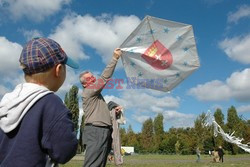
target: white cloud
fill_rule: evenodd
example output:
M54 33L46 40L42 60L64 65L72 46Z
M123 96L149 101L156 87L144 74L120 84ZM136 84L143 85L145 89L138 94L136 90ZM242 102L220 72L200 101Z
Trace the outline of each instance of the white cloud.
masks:
M32 30L28 31L26 30L22 30L20 31L24 33L23 34L27 41L31 40L32 38L39 37L43 37L43 33L41 31L37 30Z
M125 90L122 95L121 97L125 102L126 100L126 107L130 108L134 108L139 110L148 111L156 111L154 107L155 106L157 106L159 110L167 108L178 108L179 106L179 98L175 98L168 95L166 96L161 97L155 96L151 94L142 91L136 90Z
M8 87L11 86L15 86L19 84L24 82L25 80L24 81L24 76L23 72L19 73L21 72L17 72L15 73L14 73L10 75L3 77L3 80L5 80L1 83L5 83Z
M8 73L8 75L3 75L0 79L0 84L1 82L0 89L0 97L2 97L5 93L10 92L14 89L15 86L19 84L24 82L24 75L19 72L11 72L13 73Z
M6 93L11 91L6 87L2 85L0 85L0 97L2 97ZM1 99L1 98L0 99Z
M239 72L235 72L228 78L227 78L225 82L220 81L216 80L210 82L204 83L206 84L195 86L197 87L191 88L188 92L188 94L195 96L198 100L205 101L222 101L227 100L231 98L233 98L239 101L250 101L250 92L249 94L250 86L250 69L248 68L244 70Z
M107 102L113 101L118 104L124 107L125 108L128 108L126 107L127 105L126 99L125 101L124 99L111 95L105 95L104 97L106 102L109 103Z
M151 105L150 110L157 113L161 113L165 110L163 108L156 106L152 106Z
M112 55L114 49L118 47L134 29L138 25L140 21L138 17L132 15L130 16L111 16L106 14L100 15L102 16L95 17L88 15L81 16L81 15L72 14L65 17L58 27L55 29L54 33L49 36L59 42L66 52L70 55L75 59L86 59L90 57L90 55L86 55L85 50L84 52L84 47L88 46L96 50L101 56L104 63L107 63L110 59Z
M63 6L63 5L68 4L72 1L70 0L2 0L1 4L5 4L5 8L10 12L11 16L15 19L19 19L23 17L26 17L32 20L36 21L40 21L44 19L44 17L49 16L60 10Z
M107 102L112 100L122 105L126 108L130 109L132 108L136 111L143 111L152 112L152 111L157 113L164 110L169 109L175 109L179 107L179 103L180 99L177 97L175 98L168 94L154 94L150 92L152 91L147 91L147 89L139 90L134 90L126 89L126 87L123 87L123 89L121 89L119 93L120 93L119 97L106 95L105 97L104 97Z
M234 72L226 81L226 83L229 87L232 93L232 97L240 101L249 101L250 99L250 92L249 94L250 86L250 68L249 68L239 72Z
M163 114L165 123L177 128L180 127L192 127L195 119L196 117L196 115L192 114L186 114L182 113L172 110L167 110L169 111L164 111Z
M202 85L199 85L194 88L192 88L187 92L191 95L195 96L198 100L205 101L211 101L224 100L228 100L230 97L231 96L229 87L222 82L217 80L213 80L215 81L208 82Z
M0 35L0 47L1 45L0 54L0 60L1 58L0 65L0 74L6 74L6 71L8 71L8 73L16 72L19 68L19 58L22 48L22 46L17 43L9 41L9 40L4 37L1 37Z
M250 112L250 105L245 105L237 107L237 112L241 113L246 112L244 113L249 112Z
M227 19L229 23L237 23L238 21L239 20L245 17L250 17L250 5L243 5L239 7L237 11L233 13L234 12L229 13L228 18L229 19Z
M219 43L219 47L232 59L244 64L250 64L250 34L240 37L235 37L230 39L228 38L225 39Z
M182 118L186 119L187 118L193 118L193 115L191 114L185 114L172 110L168 110L170 111L165 111L164 114L164 119L166 120L170 120Z
M120 95L118 96L104 96L106 102L108 102L111 100L125 107L125 116L127 112L133 116L131 118L137 122L142 123L146 120L150 118L154 119L154 116L158 114L159 113L166 113L168 119L171 113L170 112L168 116L166 111L172 110L176 110L179 106L179 102L181 100L177 97L175 98L170 95L165 93L163 94L160 93L156 94L152 93L152 91L148 91L147 89L139 90L129 90L124 87L125 88L119 91ZM178 120L180 120L179 116L181 116L185 119L188 118L184 115L180 114L176 116L172 116L173 120L171 120L175 126L182 124L184 122L174 122L175 118L179 117L178 118ZM128 120L129 122L133 122L132 120ZM171 114L174 115L178 112Z
M132 119L133 119L142 124L143 123L148 119L150 118L150 116L142 115L132 115Z

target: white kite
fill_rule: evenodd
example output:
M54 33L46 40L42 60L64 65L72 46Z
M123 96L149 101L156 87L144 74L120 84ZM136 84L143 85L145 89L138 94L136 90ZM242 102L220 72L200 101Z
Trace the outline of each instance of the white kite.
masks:
M241 138L238 137L234 136L233 137L234 132L231 134L225 133L223 129L221 127L215 120L214 115L213 117L210 110L208 110L208 112L206 114L205 119L204 117L205 122L204 126L209 126L213 125L214 131L214 136L217 137L219 133L220 134L224 140L228 142L236 145L245 151L249 153L250 153L250 143L244 144L241 142L245 139Z
M195 40L192 27L191 25L170 21L149 16L147 15L139 25L123 43L120 47L123 51L122 60L128 80L128 88L148 88L163 91L170 91L200 66L199 58L198 58Z

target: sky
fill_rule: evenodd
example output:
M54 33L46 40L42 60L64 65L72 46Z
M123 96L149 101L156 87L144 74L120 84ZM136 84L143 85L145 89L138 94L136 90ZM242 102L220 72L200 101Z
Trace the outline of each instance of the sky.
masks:
M140 23L146 15L157 17L168 20L192 25L196 42L197 50L201 67L193 73L170 92L163 92L146 89L126 89L126 85L121 89L105 89L102 93L107 102L112 100L124 106L127 124L122 126L126 128L130 124L135 132L141 131L142 123L149 118L154 119L158 113L162 113L164 117L164 129L167 130L171 127L192 127L195 119L201 114L209 110L213 113L219 107L226 117L228 108L234 106L242 118L246 120L250 119L250 24L250 2L246 0L147 0L108 0L104 1L90 0L7 0L0 0L0 99L6 93L14 89L17 84L24 82L23 75L18 62L21 51L26 42L35 37L46 37L56 40L70 57L79 63L80 68L76 71L67 67L67 77L64 84L56 94L63 99L66 92L74 85L79 86L79 105L82 111L81 98L82 88L79 82L79 75L82 71L89 70L99 76L111 58L114 49L120 46L123 42ZM125 79L126 75L120 59L112 78Z

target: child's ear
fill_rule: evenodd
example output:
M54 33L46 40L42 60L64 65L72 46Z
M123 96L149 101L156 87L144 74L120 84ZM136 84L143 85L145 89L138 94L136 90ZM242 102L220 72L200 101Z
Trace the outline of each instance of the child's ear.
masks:
M63 65L61 64L57 64L55 68L55 76L58 77L60 76L61 72L63 69Z

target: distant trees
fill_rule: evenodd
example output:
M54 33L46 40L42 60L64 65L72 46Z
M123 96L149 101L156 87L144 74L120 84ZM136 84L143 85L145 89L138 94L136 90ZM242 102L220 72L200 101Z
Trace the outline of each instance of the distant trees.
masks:
M79 112L79 107L78 90L79 90L77 86L73 85L69 91L70 92L66 93L65 97L64 102L68 109L71 111L72 115L72 120L74 124L74 130L77 131L78 129Z
M227 116L227 122L226 126L227 128L227 132L231 134L231 133L235 133L233 134L239 137L242 137L242 135L240 131L241 131L242 127L240 127L240 123L241 121L237 114L237 112L234 106L232 106L228 109ZM227 144L225 145L230 152L231 150L231 154L235 154L240 150L238 150L239 148L233 144L229 143L225 143Z
M164 129L164 117L162 113L160 113L154 118L149 118L143 122L141 132L135 133L132 128L132 125L129 125L127 129L123 128L120 128L121 142L122 146L134 146L137 153L147 153L170 154L194 154L197 147L201 149L202 153L207 153L212 150L217 148L221 145L226 152L231 154L246 153L242 149L233 144L226 142L219 134L216 138L213 133L213 126L204 126L207 118L205 112L198 116L194 122L194 127L182 128L176 128L172 127L166 131ZM225 118L223 113L221 109L217 108L214 113L215 120L222 128L226 133L232 134L236 136L244 139L244 143L250 142L250 120L245 120L240 116L238 114L234 106L231 106L227 111L227 119L225 124ZM79 118L78 86L72 86L68 93L66 93L64 101L65 104L72 114L72 120L74 124L74 129L76 132L80 131L79 150L83 152L82 139L81 141L84 125L84 115L82 118ZM79 119L81 119L82 123L79 128Z
M78 90L79 90L77 86L73 85L70 89L69 92L66 93L65 97L64 102L66 106L70 111L72 115L72 119L74 126L74 131L75 131L77 135L79 131L80 131L80 137L81 135L82 134L79 128L79 124L78 126L79 120L79 105ZM79 143L78 150L81 150L79 151L80 153L82 149L82 143L81 141L83 140L79 140Z
M164 118L162 114L160 112L155 118L153 122L154 138L154 149L153 147L154 152L162 152L158 150L162 150L161 141L162 143L164 132L164 126L163 122Z
M214 113L214 117L216 122L223 128L224 126L224 114L223 114L221 109L219 108L218 107Z
M220 145L224 148L225 152L232 153L230 154L245 153L242 149L233 144L226 142L219 134L216 138L214 135L212 126L205 126L206 118L207 120L205 113L200 114L194 122L194 127L184 128L171 128L167 131L164 131L163 125L164 118L162 114L158 114L154 119L150 118L144 122L142 127L142 131L137 134L133 132L131 124L127 131L123 128L121 131L122 145L134 146L137 153L148 153L171 154L195 154L195 150L198 146L202 152L208 154L209 150L217 149ZM235 132L234 134L235 136L245 138L244 143L250 142L250 124L249 120L244 120L239 117L235 108L232 105L227 112L227 124L224 123L224 115L219 107L214 113L214 117L216 121L223 129L226 133L230 133Z
M137 139L137 136L134 132L131 125L130 124L127 130L127 136L126 134L127 138L127 146L139 146L139 143Z
M224 118L224 114L223 114L221 109L219 108L218 107L214 113L214 117L216 122L220 125L223 130L225 130ZM215 138L212 134L213 141L212 139L213 143L213 147L216 147L216 145L219 146L221 145L222 147L223 143L223 139L220 135L216 137Z
M153 151L153 143L154 145L153 138L154 140L153 135L154 135L153 128L153 120L150 118L144 122L142 126L141 138L140 143L141 141L142 149L143 149L142 152L148 152L152 153Z

